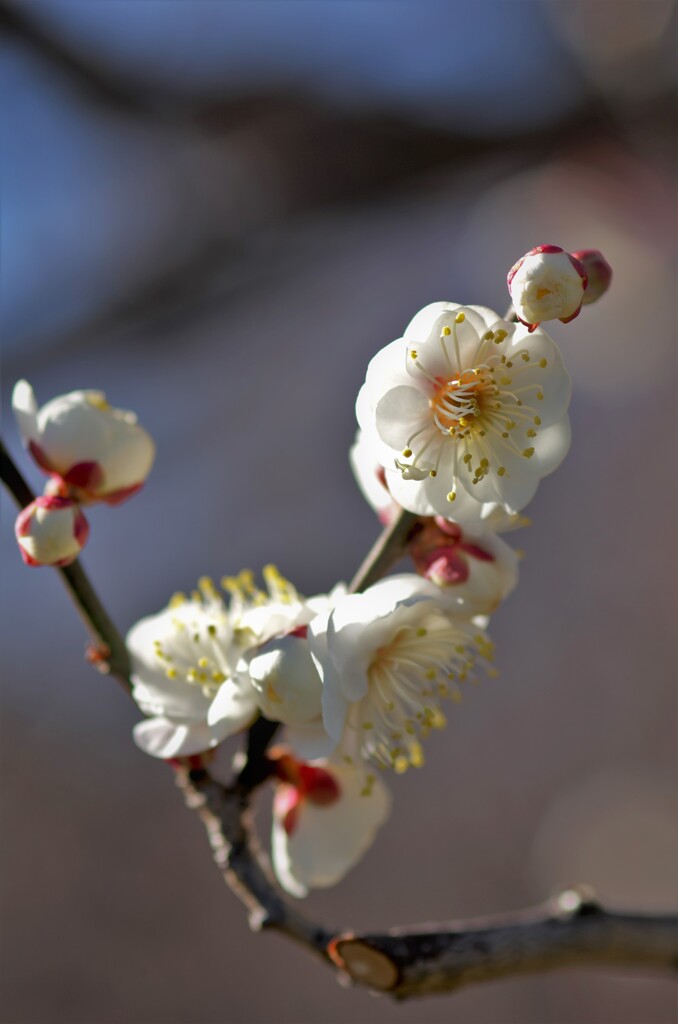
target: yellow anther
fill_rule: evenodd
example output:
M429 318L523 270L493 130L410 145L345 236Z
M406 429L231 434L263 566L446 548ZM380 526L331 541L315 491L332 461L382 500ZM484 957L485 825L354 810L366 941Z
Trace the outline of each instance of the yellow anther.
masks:
M544 399L544 397L543 392L538 392L536 397L539 401L543 401Z
M201 657L198 661L198 666L201 668L207 668L209 665L209 659L206 657Z
M546 368L547 364L547 360L546 358L542 358L539 362L539 366L542 368Z
M466 317L465 318L465 313L461 312L460 312L456 315L455 319L455 323L459 324L465 321Z
M176 668L168 668L166 671L166 677L171 680L177 679L178 674Z
M506 470L504 466L500 466L497 470L497 475L501 477L505 476Z
M529 447L524 450L522 454L524 458L530 458L534 455L535 449L534 447Z
M221 672L216 670L212 672L212 679L215 683L220 684L226 681L226 676Z
M490 330L484 335L484 340L486 340L490 341L494 339L494 332Z
M413 767L422 767L424 763L424 754L423 749L420 744L414 743L410 749L410 762Z
M407 447L403 449L402 453L403 457L408 458L412 455L412 451L413 450L408 447Z
M435 478L437 475L437 471L434 469L433 468L430 472L430 477Z
M523 361L528 362L530 361L530 357L529 352L525 351L521 353L521 357Z
M470 453L466 453L463 457L463 461L468 464L472 461L472 456Z
M448 326L444 326L442 330L442 335L447 336L451 335L451 328Z
M423 627L419 627L416 631L416 635L419 637L425 637L427 634L427 629Z
M532 421L538 426L541 425L542 421L540 417L537 414Z
M415 349L411 349L410 352L410 358L414 360L418 359L418 351Z
M446 500L449 502L454 502L456 499L456 492L454 491L450 491L446 496Z
M366 721L362 723L362 728L367 731L371 730L374 727L372 722Z
M426 671L425 676L427 679L433 681L436 677L437 673L435 668L431 668Z
M537 436L537 432L533 429L529 428L526 432L526 434L529 438L533 438Z
M500 383L505 386L510 385L511 385L512 381L511 377L506 376L504 376L500 378Z
M181 592L176 592L171 598L169 602L169 608L176 608L182 605L186 602L186 595Z
M207 632L210 637L215 637L217 633L217 627L213 624L211 624L207 626Z
M393 764L393 768L397 774L404 774L408 770L409 766L409 761L404 755L400 755L394 759Z

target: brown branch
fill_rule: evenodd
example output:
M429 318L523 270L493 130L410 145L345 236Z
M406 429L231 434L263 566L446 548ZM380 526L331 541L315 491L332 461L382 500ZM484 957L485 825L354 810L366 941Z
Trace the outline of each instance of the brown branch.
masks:
M420 931L393 930L383 935L339 936L330 945L331 959L357 983L400 999L454 991L469 984L566 967L609 967L678 970L678 916L609 912L593 899L589 890L569 889L552 901L540 907L497 918L430 926Z
M251 790L237 784L226 787L215 780L203 769L195 769L182 765L177 772L177 782L189 807L197 812L207 831L215 860L229 887L248 909L250 926L254 930L267 929L274 930L301 944L310 952L324 959L328 959L328 947L334 933L307 919L283 900L275 884L267 861L254 834L249 811Z
M68 566L57 569L86 628L94 641L94 647L90 654L90 659L101 672L114 676L127 691L131 692L129 656L123 639L98 597L80 563L76 560ZM23 508L34 500L35 495L25 480L0 439L0 477L19 507Z
M581 891L569 890L547 906L498 919L430 926L418 931L393 930L382 935L360 936L347 932L330 931L299 913L283 899L274 882L267 859L259 845L251 822L250 803L254 792L272 773L266 750L279 725L260 717L248 731L247 750L241 771L228 787L213 778L198 758L183 758L174 763L177 781L188 807L197 813L206 828L214 858L227 884L248 910L252 929L270 929L287 937L358 984L400 999L452 991L470 983L569 966L608 966L678 970L678 917L610 913ZM76 563L60 572L84 622L99 644L109 650L107 670L122 682L130 696L129 661L122 638L108 616L82 568ZM362 590L381 577L403 553L418 517L403 511L384 531L354 578L352 591ZM0 441L0 476L20 507L34 500L31 490Z
M404 556L408 543L418 526L419 520L416 515L401 508L391 523L384 529L358 569L349 587L349 593L357 593L363 591L383 577L395 563Z

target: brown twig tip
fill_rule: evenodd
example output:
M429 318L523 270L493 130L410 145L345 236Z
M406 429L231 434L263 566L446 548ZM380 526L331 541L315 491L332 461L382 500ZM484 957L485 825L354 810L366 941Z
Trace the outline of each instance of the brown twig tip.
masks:
M396 986L399 978L399 970L390 958L367 943L350 935L346 935L333 940L328 947L328 954L332 962L355 982L381 992L388 992Z

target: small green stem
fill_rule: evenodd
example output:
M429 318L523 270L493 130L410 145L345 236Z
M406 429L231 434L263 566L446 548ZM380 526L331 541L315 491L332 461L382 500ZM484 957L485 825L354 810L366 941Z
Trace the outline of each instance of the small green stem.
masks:
M68 566L57 569L88 631L101 651L101 666L106 665L108 673L114 676L127 691L131 691L129 656L123 639L106 611L79 562L75 561ZM0 439L0 476L7 489L21 509L31 503L35 496Z

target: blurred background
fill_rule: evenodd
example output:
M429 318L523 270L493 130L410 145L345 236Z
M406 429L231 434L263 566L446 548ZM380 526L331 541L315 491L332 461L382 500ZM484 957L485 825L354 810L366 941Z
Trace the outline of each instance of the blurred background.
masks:
M502 675L472 690L445 732L429 740L425 772L394 779L395 812L370 853L338 888L311 896L305 909L327 923L369 929L505 911L544 899L560 885L585 881L614 906L662 910L678 906L675 782L675 79L676 9L666 0L484 0L480 3L103 0L0 3L3 113L2 434L36 489L44 480L22 455L7 402L16 378L29 377L41 401L78 387L102 388L114 405L134 409L158 442L158 461L142 495L118 509L93 508L85 564L122 630L198 578L274 562L309 595L350 577L378 531L352 480L346 454L354 432L353 403L368 361L425 303L440 299L506 308L506 270L532 244L601 248L615 270L612 291L568 326L553 328L574 379L573 450L528 509L534 526L509 539L525 551L520 587L491 622ZM166 767L137 752L130 737L137 710L83 662L83 630L54 573L23 569L12 537L13 507L2 495L2 1024L381 1024L670 1024L676 1020L675 987L663 978L577 971L487 985L401 1007L337 985L334 977L279 937L250 935L242 909L214 869L201 824L184 810Z

